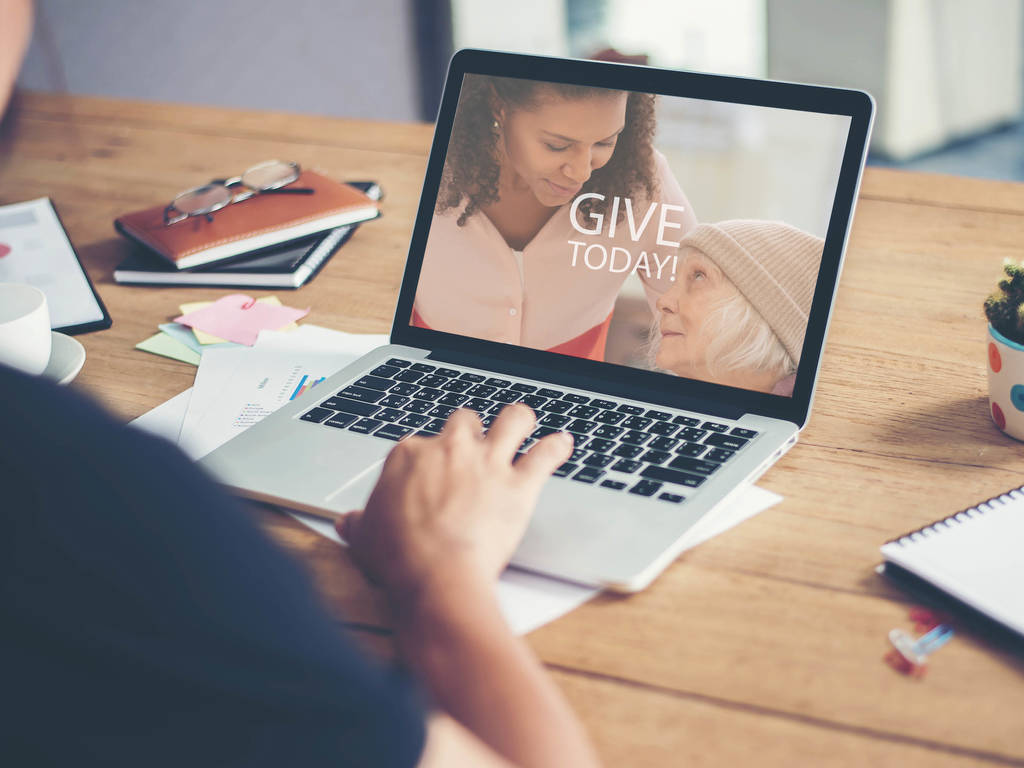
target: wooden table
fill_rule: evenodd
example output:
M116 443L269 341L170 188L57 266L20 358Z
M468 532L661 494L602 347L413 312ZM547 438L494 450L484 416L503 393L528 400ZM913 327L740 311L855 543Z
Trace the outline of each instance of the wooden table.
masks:
M997 280L1003 257L1024 258L1024 185L869 169L866 173L812 417L798 445L760 481L786 501L682 557L646 591L633 597L601 597L527 638L581 715L609 766L720 765L797 766L857 765L946 766L979 764L1024 765L1024 660L963 632L936 656L926 680L904 678L882 662L889 628L908 627L909 600L873 573L884 540L1024 482L1023 446L998 432L988 418L982 300ZM112 283L112 270L127 252L110 224L119 213L170 199L179 190L272 157L294 160L344 179L376 178L387 191L383 219L364 227L315 280L287 300L313 308L308 321L351 332L387 332L391 323L432 127L23 93L0 138L0 203L50 195L115 321L112 329L80 337L89 358L75 385L93 394L123 420L135 417L191 385L195 368L132 349L185 301L218 297L222 290L124 287ZM263 521L274 537L309 565L328 600L368 644L387 647L387 617L379 599L337 548L278 515Z

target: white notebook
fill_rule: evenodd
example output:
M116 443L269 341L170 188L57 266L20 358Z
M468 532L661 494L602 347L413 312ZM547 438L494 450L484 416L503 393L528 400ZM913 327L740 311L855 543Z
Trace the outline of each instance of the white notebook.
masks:
M910 572L951 596L1024 636L1024 488L1013 490L887 543L880 548L885 560Z

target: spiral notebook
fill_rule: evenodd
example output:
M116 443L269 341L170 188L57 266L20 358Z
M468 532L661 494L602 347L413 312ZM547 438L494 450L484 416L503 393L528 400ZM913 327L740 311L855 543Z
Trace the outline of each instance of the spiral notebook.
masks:
M1024 638L1024 486L1006 493L886 543L880 548L887 565L893 564Z

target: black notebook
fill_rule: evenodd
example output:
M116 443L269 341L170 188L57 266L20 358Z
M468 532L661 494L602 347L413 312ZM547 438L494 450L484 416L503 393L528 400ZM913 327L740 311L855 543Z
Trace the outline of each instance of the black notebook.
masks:
M892 564L1019 635L1024 636L1024 488L1018 488L886 543L881 549L887 565Z
M255 252L251 256L226 263L187 270L179 270L160 256L140 246L114 270L114 278L117 283L130 284L181 286L196 285L215 287L297 288L312 279L354 232L359 224L351 224ZM381 198L381 188L374 182L348 182L376 200Z

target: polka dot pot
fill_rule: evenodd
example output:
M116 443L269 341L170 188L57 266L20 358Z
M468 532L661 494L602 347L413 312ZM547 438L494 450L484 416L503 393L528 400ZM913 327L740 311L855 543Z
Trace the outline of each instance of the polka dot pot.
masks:
M997 427L1015 439L1024 441L1024 345L1009 340L989 325L988 351L987 349L990 416Z

